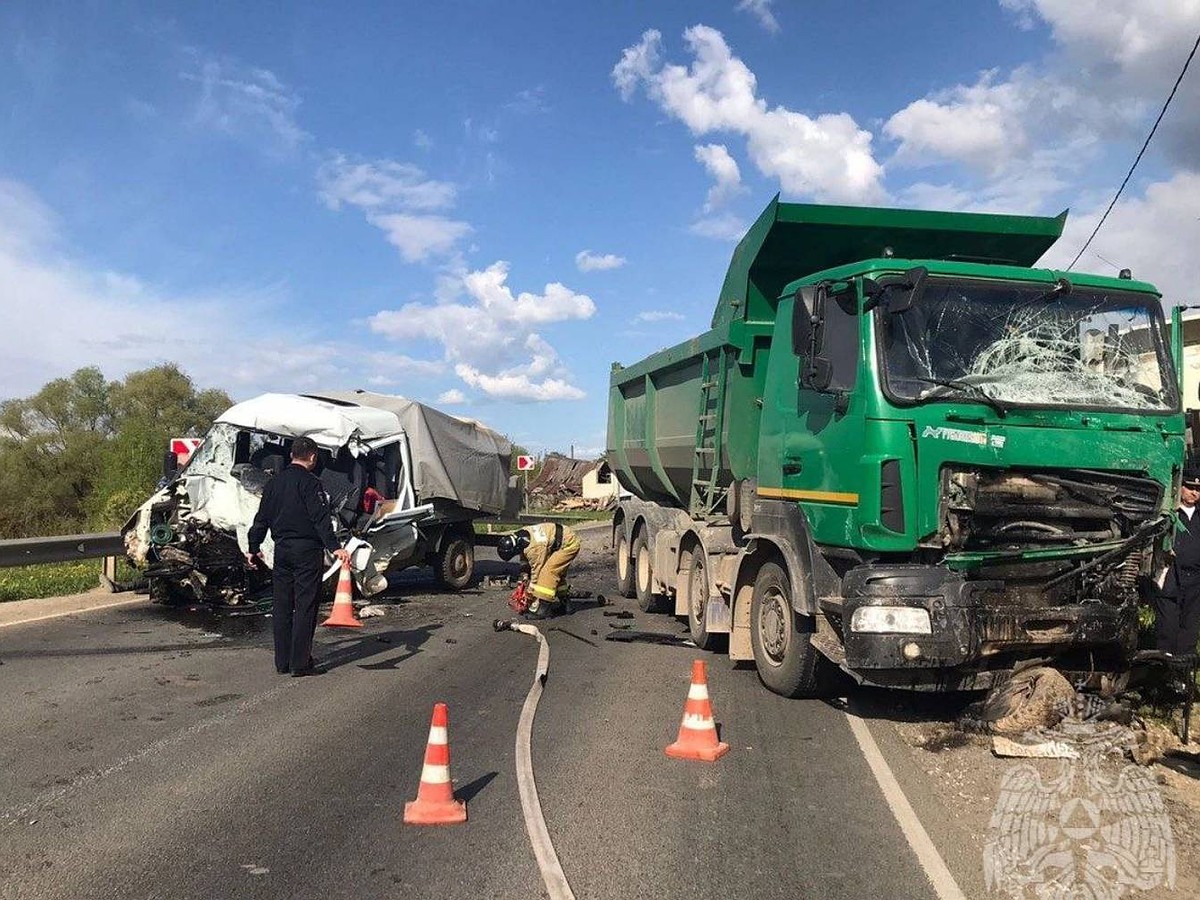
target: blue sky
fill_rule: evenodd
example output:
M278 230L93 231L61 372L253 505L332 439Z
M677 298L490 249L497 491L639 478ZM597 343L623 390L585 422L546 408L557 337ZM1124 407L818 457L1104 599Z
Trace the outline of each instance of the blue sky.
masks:
M295 4L7 3L0 10L0 302L7 324L0 339L0 396L20 396L82 365L97 364L111 377L164 360L178 361L198 381L243 398L263 391L362 386L423 399L486 421L531 447L599 453L603 446L608 369L704 330L735 240L777 190L788 200L1044 213L1073 207L1067 235L1046 261L1061 265L1075 253L1119 182L1200 29L1197 0L966 0L958 4L744 0L713 2ZM1190 74L1134 181L1080 268L1105 272L1128 265L1175 301L1192 300L1188 264L1199 241L1200 72Z

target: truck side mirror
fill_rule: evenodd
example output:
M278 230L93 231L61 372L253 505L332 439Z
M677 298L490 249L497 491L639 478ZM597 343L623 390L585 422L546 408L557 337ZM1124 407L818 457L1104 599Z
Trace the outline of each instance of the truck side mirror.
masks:
M803 358L799 381L802 386L818 391L827 389L832 379L832 366L829 360L822 355L824 343L824 315L828 286L823 282L816 285L802 288L797 292L797 303L793 317L793 347L797 355Z
M164 479L171 480L175 478L180 468L177 454L173 451L169 451L164 454L162 471Z
M890 292L887 299L886 309L889 314L902 314L912 308L919 300L923 291L928 275L927 267L919 266L907 270L904 277L905 281L911 285L911 289L903 293Z
M831 361L827 357L821 356L812 357L811 362L807 365L802 381L806 386L817 392L823 392L827 390L832 382L833 368Z
M815 288L811 286L800 287L796 292L792 321L792 345L793 353L800 357L809 353L813 336L813 317L815 306Z

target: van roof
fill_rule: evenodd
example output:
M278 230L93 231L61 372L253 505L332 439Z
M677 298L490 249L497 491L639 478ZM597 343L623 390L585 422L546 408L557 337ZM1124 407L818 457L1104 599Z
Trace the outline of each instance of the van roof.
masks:
M307 436L323 447L334 450L347 444L353 436L368 442L402 433L401 420L393 413L382 409L292 394L268 393L237 404L220 415L216 421L244 428L291 437Z

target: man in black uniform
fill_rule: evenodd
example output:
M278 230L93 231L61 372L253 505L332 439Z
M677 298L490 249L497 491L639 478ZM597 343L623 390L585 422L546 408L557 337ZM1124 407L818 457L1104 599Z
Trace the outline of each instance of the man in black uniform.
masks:
M1200 500L1200 470L1188 466L1184 471L1178 515L1182 529L1176 533L1171 563L1166 572L1159 594L1154 603L1156 616L1155 629L1156 650L1181 656L1195 653L1200 635L1200 517L1197 513L1197 504Z
M318 447L309 437L298 437L291 446L291 464L267 482L253 523L249 531L247 561L252 566L261 561L260 547L269 530L274 540L274 563L272 577L274 597L273 610L275 665L280 674L291 673L293 677L317 674L311 655L318 605L317 599L326 549L343 563L350 561L348 552L338 544L332 525L329 504L320 482L312 472L316 465Z

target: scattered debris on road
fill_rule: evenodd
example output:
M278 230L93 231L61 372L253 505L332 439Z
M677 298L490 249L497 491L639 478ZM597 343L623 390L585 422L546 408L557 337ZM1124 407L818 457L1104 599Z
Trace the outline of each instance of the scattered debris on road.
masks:
M681 636L658 632L640 631L628 631L620 630L611 632L605 636L605 640L629 643L639 642L691 648L696 648L696 644L691 640Z
M553 626L545 630L558 632L585 643L593 647L599 646L594 642L573 632L558 626Z

